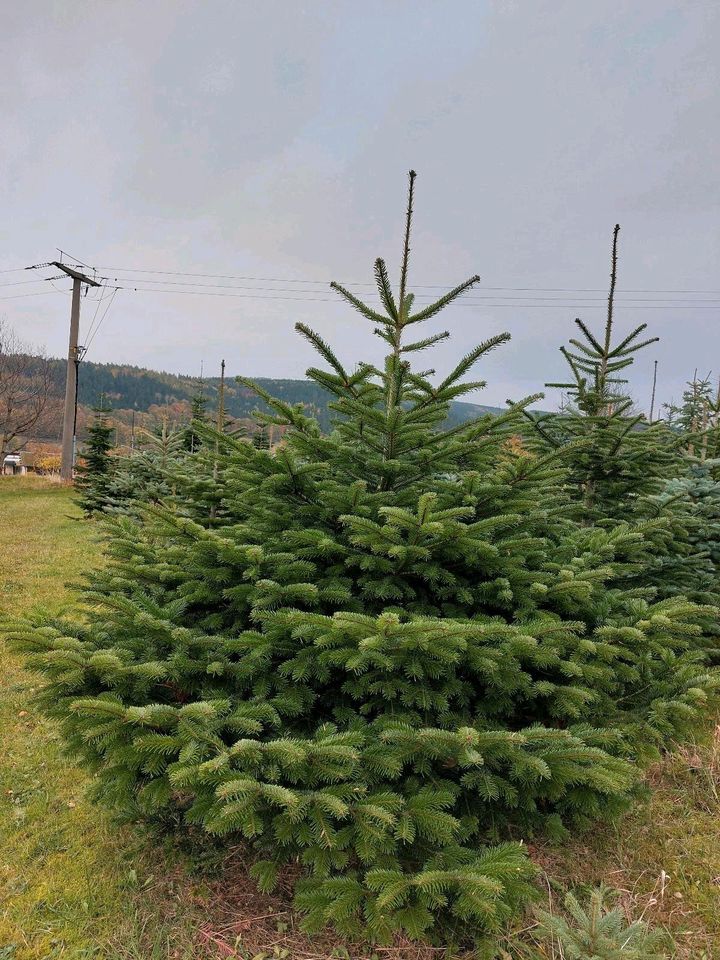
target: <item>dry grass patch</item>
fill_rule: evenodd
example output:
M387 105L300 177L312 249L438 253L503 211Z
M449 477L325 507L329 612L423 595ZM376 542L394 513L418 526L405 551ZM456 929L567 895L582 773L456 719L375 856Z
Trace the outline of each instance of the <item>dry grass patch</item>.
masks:
M563 888L588 889L603 884L618 890L620 903L629 919L641 919L668 932L675 941L677 960L720 960L720 726L716 726L705 738L679 750L651 768L648 778L650 792L646 800L615 825L600 825L594 833L562 847L541 844L533 845L530 852L542 870L549 906L558 905Z

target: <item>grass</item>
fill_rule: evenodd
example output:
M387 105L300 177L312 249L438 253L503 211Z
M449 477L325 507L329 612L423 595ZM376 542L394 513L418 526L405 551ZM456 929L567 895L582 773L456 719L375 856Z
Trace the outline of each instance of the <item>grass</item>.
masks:
M0 705L0 910L0 957L15 960L118 958L184 958L201 956L195 945L195 931L200 924L201 887L191 879L180 854L148 846L148 838L141 829L118 828L106 814L84 800L85 777L61 757L60 746L52 724L37 715L31 703L35 681L16 656L3 648ZM0 478L0 522L3 532L3 556L0 566L0 613L21 614L38 605L58 613L72 603L72 593L65 584L101 560L93 525L80 520L69 489L32 478Z
M264 951L269 959L370 955L373 948L345 951L328 938L311 942L297 933L286 897L260 898L249 885L239 847L224 856L208 853L203 871L175 841L153 839L143 827L120 827L84 799L85 776L64 760L53 725L36 714L31 702L35 681L16 656L3 649L0 708L0 960L200 960L204 958L253 957ZM665 929L675 938L677 960L720 960L720 730L672 756L651 771L652 791L647 801L614 827L603 827L587 837L562 846L534 844L530 852L543 871L548 906L559 904L566 888L589 889L602 882L617 889L626 912ZM68 489L32 478L0 478L0 527L4 532L0 579L0 613L22 613L40 605L56 613L74 604L73 590L65 585L102 560L94 525L80 520ZM441 957L436 950L374 950L380 958ZM507 947L510 960L524 956L521 949ZM549 952L547 960L562 960L562 954ZM523 937L532 941L532 921Z
M690 750L681 750L652 769L648 778L652 791L644 803L614 826L604 826L590 836L563 847L533 846L530 851L542 868L550 902L561 902L564 888L590 888L605 884L618 890L620 903L629 919L640 919L665 930L674 941L677 960L720 960L720 731L718 727Z

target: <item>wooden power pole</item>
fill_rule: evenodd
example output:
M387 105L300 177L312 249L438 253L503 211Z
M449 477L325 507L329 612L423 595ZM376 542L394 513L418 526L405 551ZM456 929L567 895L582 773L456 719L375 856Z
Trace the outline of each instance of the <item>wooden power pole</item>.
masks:
M75 441L75 422L77 398L77 379L80 356L78 345L81 288L83 284L99 287L100 283L77 271L55 260L51 265L55 266L73 279L69 341L64 408L61 465L61 479L65 482L71 482L73 477Z

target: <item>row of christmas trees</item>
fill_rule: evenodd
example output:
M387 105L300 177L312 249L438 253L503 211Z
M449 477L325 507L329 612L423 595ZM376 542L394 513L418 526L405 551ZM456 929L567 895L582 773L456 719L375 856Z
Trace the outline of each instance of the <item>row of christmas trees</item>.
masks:
M243 836L256 852L252 874L269 891L288 864L302 864L295 901L309 931L332 925L344 935L386 940L394 935L494 937L534 894L534 870L523 841L540 833L560 839L628 806L640 785L644 765L702 723L716 688L720 500L717 414L651 423L633 412L623 376L644 340L644 326L617 336L613 313L618 234L615 230L607 323L598 334L578 319L578 334L566 348L569 402L559 414L533 414L529 397L498 415L448 427L448 404L483 385L472 373L484 356L510 338L504 333L474 347L444 376L413 361L450 334L415 332L479 281L474 276L429 306L416 308L408 281L415 175L411 174L399 286L393 290L383 260L374 263L380 307L369 306L337 283L332 286L388 348L383 366L344 363L319 335L301 323L296 328L323 361L307 375L333 395L334 429L328 434L303 410L256 391L272 410L260 422L285 428L284 442L272 451L220 431L198 415L184 434L157 436L151 449L110 467L99 418L93 432L81 489L85 508L107 513L107 564L87 579L82 617L13 626L13 637L46 680L41 702L60 727L72 755L92 768L97 797L137 816L182 820L217 835Z

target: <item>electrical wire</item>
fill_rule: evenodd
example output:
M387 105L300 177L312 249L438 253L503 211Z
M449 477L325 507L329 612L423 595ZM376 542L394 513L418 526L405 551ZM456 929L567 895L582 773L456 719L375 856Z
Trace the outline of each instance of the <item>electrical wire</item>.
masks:
M131 291L194 296L209 296L238 299L269 300L315 303L319 302L338 303L337 297L315 296L325 290L291 290L275 287L246 287L241 285L190 283L179 281L145 280L139 282L199 287L204 289L163 289L159 287L128 287L115 286L113 290L123 289ZM458 301L458 306L469 307L531 309L566 308L580 310L605 309L605 297L583 298L583 301L591 299L598 302L575 302L579 298L496 295L482 296L474 295ZM616 303L632 304L632 309L683 310L717 310L720 298L687 299L631 298L617 298ZM107 284L103 284L103 289L96 303L96 310L88 332L93 338L97 330L93 329L100 305L105 300ZM53 277L35 281L12 282L1 286L11 286L49 281L55 290L66 295L70 294L57 288L52 281L61 278ZM4 300L40 295L50 291L37 292L0 297ZM529 290L534 288L484 288L482 290L501 289ZM430 295L421 295L417 300L432 301ZM218 292L221 290L242 290L242 293ZM127 283L129 278L117 277ZM284 281L308 283L312 281ZM104 312L100 323L106 317ZM570 293L572 288L564 288Z
M110 297L100 320L90 338L85 346L84 358L85 358L94 339L108 314L117 293L120 288L116 287Z
M200 287L235 289L236 284L204 284L194 281L188 282L168 280L171 276L207 279L276 283L298 285L323 284L323 290L285 290L275 287L264 288L248 286L248 290L266 290L270 292L324 293L329 281L288 278L216 274L185 271L168 271L121 267L100 267L99 269L118 273L133 273L142 274L144 278L136 280L124 277L105 277L101 279L117 281ZM604 294L603 301L607 296L607 291L603 288L531 287L497 286L482 286L480 290L515 294L530 293L531 297L493 296L492 299L553 300L561 301L565 298L535 297L535 293L595 293ZM694 298L706 294L720 296L720 290L628 288L621 293L676 294L687 294ZM448 289L451 284L418 284L415 289ZM371 281L345 282L347 287L360 286L374 287ZM25 269L38 269L52 264L38 264L29 267L4 270L0 273L12 272ZM99 268L92 267L64 251L60 251L74 261L94 271ZM150 279L150 275L164 278L157 280ZM660 297L665 302L671 302L665 297ZM636 302L634 298L623 298L630 301ZM703 302L716 302L712 299ZM701 302L694 299L689 302Z
M90 270L95 271L95 268L70 254L66 251L59 248L56 248L60 254L60 260L62 261L63 256L67 257L74 262Z
M277 287L247 287L242 285L193 283L185 281L143 280L142 283L166 284L171 286L194 287L213 289L223 289L280 293L324 294L327 289L298 291ZM490 295L486 296L475 294L470 294L462 298L466 304L477 304L487 300L516 301L554 301L562 303L574 298L562 297ZM687 299L616 297L615 303L657 302L681 304L712 303L720 303L720 298L695 299ZM138 282L129 277L113 277L114 282ZM594 300L606 302L607 297L584 297L583 300ZM422 295L416 300L433 300L427 295ZM181 293L188 292L183 290L175 291ZM492 289L484 287L480 290Z
M99 298L97 300L95 312L92 319L85 337L85 339L89 342L93 334L93 329L99 310L101 304L110 290L107 286L103 285L101 291Z
M0 288L13 286L24 285L36 284L46 282L47 278L38 278L40 279L21 281L14 281L7 283L0 283Z
M263 277L232 275L225 275L179 271L148 270L135 268L102 266L96 269L117 273L134 273L165 276L199 277L205 279L231 280L296 284L328 284L330 280L310 280L275 277ZM603 288L532 287L498 286L489 287L483 286L483 290L522 292L603 293L607 296L607 290ZM624 293L712 294L720 295L720 290L676 289L627 288ZM450 289L454 284L416 284L415 289ZM345 282L345 286L376 286L372 281Z
M50 280L51 285L55 291L65 296L72 296L72 295L71 291L61 290L60 288L56 287L54 283Z
M54 291L47 290L37 291L32 293L20 294L8 296L0 297L0 300L6 300L50 294L52 292L63 292L54 287Z
M261 294L244 293L238 294L217 292L213 290L173 290L143 287L119 287L130 292L147 292L178 295L207 296L241 299L276 300L312 303L320 302L337 303L341 301L336 297L309 297L280 295L276 296ZM535 308L557 309L561 307L577 309L606 309L606 303L580 303L563 301L559 303L525 303L511 302L495 303L466 300L457 300L456 305L467 307L510 308L520 309ZM674 304L646 303L634 305L633 309L663 309L667 310L692 309L720 310L720 306L706 305L705 301L694 307L693 302L679 301L685 305L681 308ZM499 298L487 298L493 300Z

